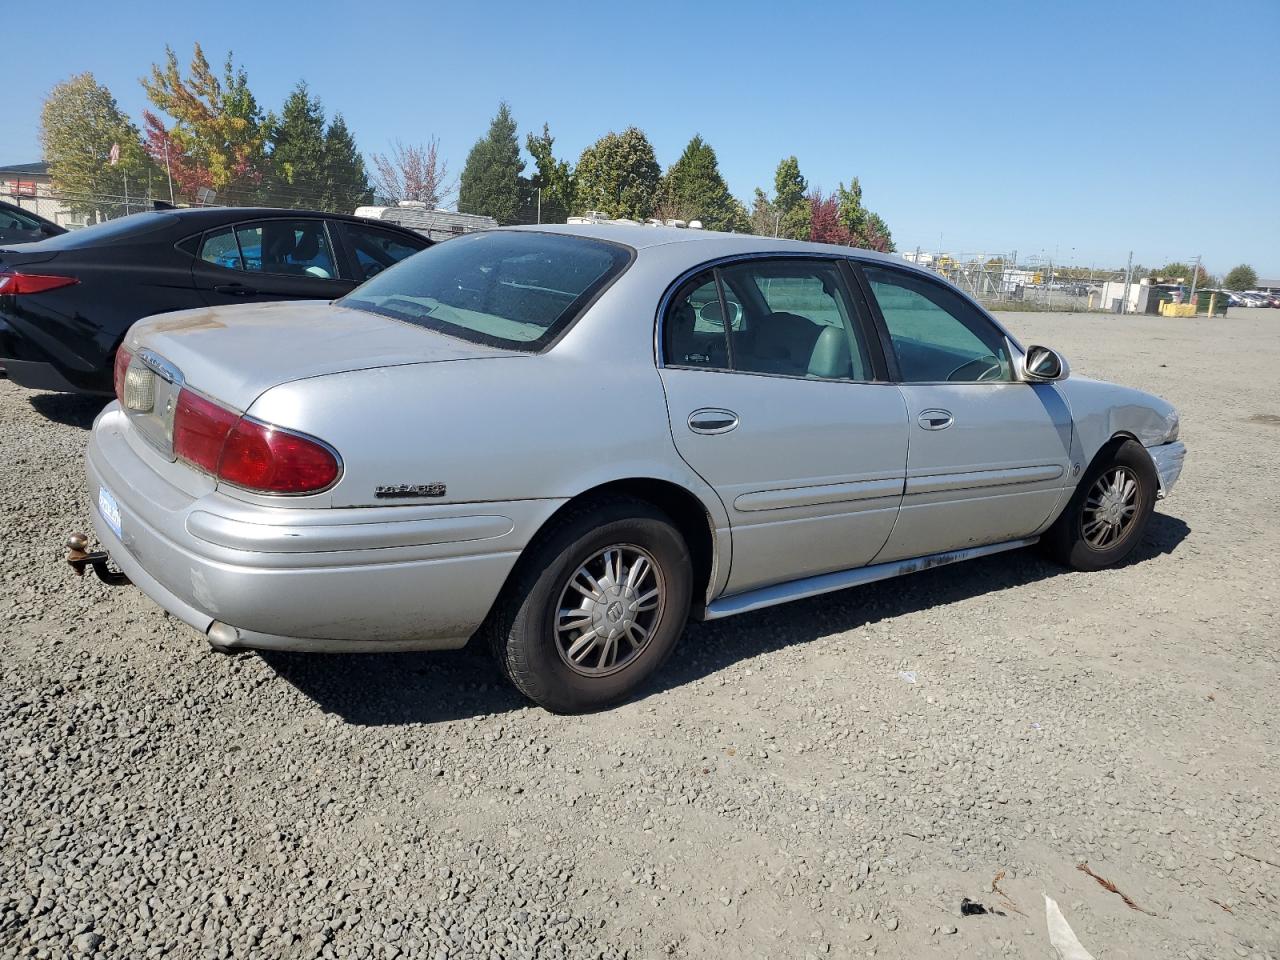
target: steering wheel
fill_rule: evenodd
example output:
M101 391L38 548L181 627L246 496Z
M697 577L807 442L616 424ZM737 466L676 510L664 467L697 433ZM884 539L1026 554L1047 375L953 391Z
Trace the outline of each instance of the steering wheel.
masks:
M967 361L951 371L947 378L947 382L981 382L999 380L1003 372L1003 368L999 359L992 355L986 356ZM975 377L961 376L962 372L981 364L981 366Z

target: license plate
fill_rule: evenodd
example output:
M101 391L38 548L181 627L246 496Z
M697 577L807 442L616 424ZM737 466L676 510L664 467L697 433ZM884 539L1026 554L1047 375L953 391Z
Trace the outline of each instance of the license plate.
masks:
M104 520L117 537L122 537L122 525L120 509L118 504L113 495L104 487L100 487L98 499L98 509Z

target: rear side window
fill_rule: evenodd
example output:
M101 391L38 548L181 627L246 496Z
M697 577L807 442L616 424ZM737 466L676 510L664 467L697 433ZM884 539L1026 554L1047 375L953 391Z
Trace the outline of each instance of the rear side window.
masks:
M240 256L233 229L229 227L205 235L199 250L199 259L207 263L226 268L240 270L244 269Z
M664 324L664 359L670 365L812 379L865 381L873 378L860 326L836 262L789 259L751 260L700 273L681 286L669 302Z
M537 350L549 343L579 315L591 299L624 270L632 258L629 248L604 241L567 235L519 231L486 231L444 241L376 275L339 302L346 307L371 311L474 342L525 350Z

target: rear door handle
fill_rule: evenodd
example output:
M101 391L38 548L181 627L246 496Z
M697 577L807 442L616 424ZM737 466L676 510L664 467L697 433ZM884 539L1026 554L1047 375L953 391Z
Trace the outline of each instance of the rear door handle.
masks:
M256 290L247 286L238 283L234 284L229 284L215 285L214 290L220 294L236 296L244 296L257 294Z
M935 431L946 429L954 423L954 419L950 411L942 409L929 409L920 413L917 421L920 427L926 430Z
M702 434L713 435L730 432L738 426L739 420L737 414L732 411L721 408L701 408L689 414L688 425L691 431Z

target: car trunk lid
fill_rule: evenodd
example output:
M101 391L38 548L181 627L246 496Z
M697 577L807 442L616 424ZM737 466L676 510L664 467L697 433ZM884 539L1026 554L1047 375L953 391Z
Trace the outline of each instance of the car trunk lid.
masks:
M133 325L123 344L133 360L118 372L125 409L138 433L172 460L174 414L181 390L185 387L239 414L248 411L256 398L272 387L292 381L363 369L513 355L513 351L471 343L397 320L320 301L268 303L184 311L148 318Z
M266 389L285 382L336 373L378 367L510 355L512 351L467 342L397 320L320 301L266 303L184 311L148 318L134 325L125 341L131 353L145 347L178 369L187 384L239 410L246 410Z

